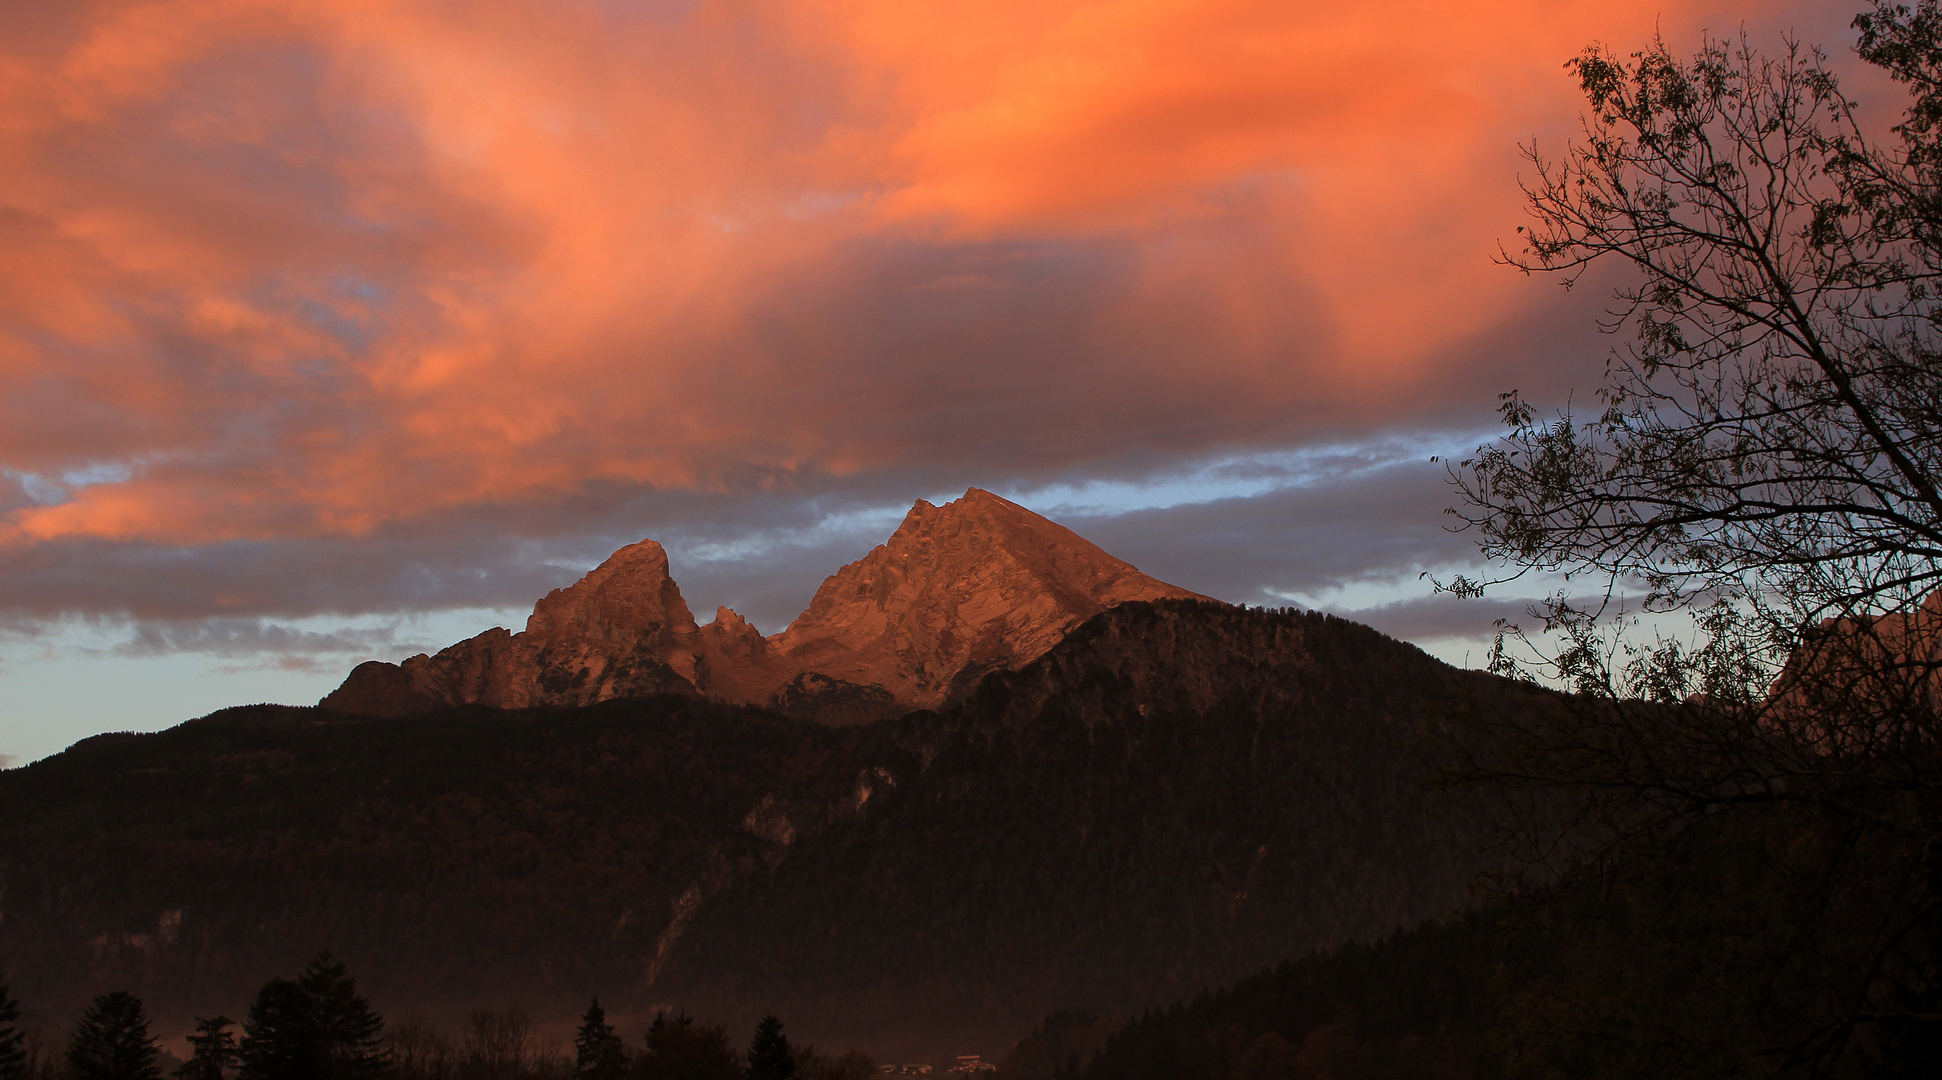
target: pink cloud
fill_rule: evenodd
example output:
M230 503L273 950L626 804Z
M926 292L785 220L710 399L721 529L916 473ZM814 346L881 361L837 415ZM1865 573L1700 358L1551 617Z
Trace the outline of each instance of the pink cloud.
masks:
M1559 63L1589 41L1691 33L1704 12L1628 12L1588 3L1313 5L1253 2L701 4L688 8L532 0L435 2L182 0L63 6L0 46L0 467L46 478L110 463L127 477L71 486L66 501L8 502L0 546L92 539L179 545L373 534L398 523L483 505L548 504L597 484L718 493L783 489L902 469L967 465L1007 476L1415 422L1502 376L1472 345L1525 319L1540 290L1487 264L1495 240L1516 225L1515 143L1535 130L1560 131L1576 107Z

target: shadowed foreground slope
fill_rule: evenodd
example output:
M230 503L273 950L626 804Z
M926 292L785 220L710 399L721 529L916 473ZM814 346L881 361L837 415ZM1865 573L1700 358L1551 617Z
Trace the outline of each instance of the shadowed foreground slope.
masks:
M519 1000L541 1018L568 1016L595 993L627 1013L670 1004L736 1025L778 1009L803 1039L897 1056L958 1047L996 1053L1055 1007L1126 1013L1336 942L1378 935L1461 906L1481 856L1481 828L1468 812L1438 813L1421 786L1420 721L1447 708L1529 708L1530 697L1491 678L1454 670L1364 627L1326 617L1167 601L1127 604L1095 617L1022 671L992 675L963 707L840 729L685 697L614 701L583 709L457 710L392 721L266 706L226 711L153 736L103 736L0 779L0 943L23 1001L57 1024L100 989L134 987L166 1023L239 1007L249 989L328 946L348 959L381 1008L449 1009Z

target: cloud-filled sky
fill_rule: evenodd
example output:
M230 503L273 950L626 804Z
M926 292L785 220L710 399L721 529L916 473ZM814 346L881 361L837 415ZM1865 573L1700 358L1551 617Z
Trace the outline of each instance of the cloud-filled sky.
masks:
M1371 5L1253 0L935 3L924 0L176 0L12 3L0 34L0 753L29 761L94 731L163 726L228 703L314 700L360 658L394 658L521 617L532 601L642 535L664 540L693 608L732 603L768 632L786 625L824 576L885 537L911 502L986 486L1050 514L1160 577L1237 602L1332 605L1459 658L1507 607L1428 598L1420 572L1464 565L1470 545L1441 531L1449 495L1429 458L1487 438L1496 392L1515 387L1554 401L1596 380L1608 342L1592 331L1603 298L1490 265L1518 222L1519 143L1562 146L1578 112L1564 61L1594 40L1625 48L1740 28L1770 47L1789 29L1844 55L1852 10L1810 3L1411 2Z

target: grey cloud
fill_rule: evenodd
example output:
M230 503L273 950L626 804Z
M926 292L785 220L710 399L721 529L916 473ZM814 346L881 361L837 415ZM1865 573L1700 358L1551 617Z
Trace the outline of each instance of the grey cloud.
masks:
M129 651L245 654L397 653L408 644L363 631L344 637L291 630L279 623L309 616L374 616L463 608L525 608L548 591L569 584L620 546L650 536L668 547L675 577L702 622L720 605L732 606L766 632L780 630L803 609L823 578L885 540L900 515L916 497L950 497L972 483L1007 490L989 478L913 470L836 490L710 495L610 488L584 491L552 504L485 507L392 528L367 539L231 543L193 549L87 541L8 554L0 565L0 608L19 624L73 612L136 623ZM1280 605L1285 594L1317 595L1353 582L1393 580L1422 568L1467 564L1474 555L1468 540L1445 532L1442 508L1452 500L1441 467L1421 460L1396 462L1351 452L1319 463L1324 479L1255 496L1120 513L1043 511L1155 576L1234 602Z
M223 657L255 656L266 653L303 658L317 654L367 654L426 648L428 644L402 638L396 625L373 629L307 630L258 618L216 618L190 621L151 621L134 624L128 639L113 650L118 656L137 657L191 652Z
M1062 522L1154 576L1231 602L1280 606L1288 595L1317 595L1354 583L1387 581L1425 569L1475 563L1475 547L1465 536L1448 532L1442 510L1453 502L1443 466L1425 461L1393 464L1344 480L1276 490L1265 494L1113 515L1065 517Z
M1224 274L1219 282L1184 280L1156 293L1138 284L1162 247L1180 237L939 244L906 238L859 239L828 253L815 273L788 274L752 305L747 330L726 342L709 380L684 388L690 400L728 404L734 415L772 417L782 432L803 433L841 416L843 429L817 439L911 469L979 473L972 482L1043 482L1062 474L1133 477L1227 450L1361 440L1375 431L1472 427L1492 421L1497 393L1514 387L1539 401L1555 401L1598 378L1613 341L1595 329L1615 275L1594 273L1569 295L1540 280L1530 281L1525 306L1468 338L1455 340L1384 394L1342 379L1329 308L1316 298L1314 285L1275 259L1245 214L1205 222L1195 242L1221 254L1227 270L1261 264L1259 274ZM1235 297L1221 293L1238 279L1250 283L1249 306L1273 314L1258 321L1234 320ZM973 277L989 284L977 291L911 293L909 283Z
M1528 601L1490 598L1461 599L1445 594L1434 594L1361 609L1328 609L1333 613L1373 627L1393 637L1417 642L1439 639L1460 638L1488 641L1496 632L1495 620L1502 619L1511 624L1528 623Z

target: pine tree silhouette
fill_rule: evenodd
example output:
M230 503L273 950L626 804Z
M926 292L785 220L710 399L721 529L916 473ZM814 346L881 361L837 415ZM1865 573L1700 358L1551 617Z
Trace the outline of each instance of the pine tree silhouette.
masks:
M149 1037L148 1022L141 1000L130 992L118 991L98 996L78 1021L67 1052L67 1060L75 1080L161 1080L162 1073L158 1063L159 1046Z
M22 1080L25 1074L24 1032L19 1028L20 1007L18 1001L12 995L4 976L0 974L0 1080Z
M628 1063L624 1046L611 1025L606 1022L605 1014L597 998L593 998L576 1035L575 1043L576 1059L576 1076L582 1080L617 1080L624 1075Z
M196 1033L186 1037L192 1049L191 1057L178 1068L174 1075L180 1080L225 1080L231 1070L236 1066L238 1058L238 1043L235 1035L230 1029L235 1023L225 1015L211 1019L197 1018Z
M724 1028L699 1025L685 1015L660 1012L645 1035L645 1051L631 1064L630 1080L741 1080L743 1072Z
M356 990L355 979L328 951L319 954L296 980L277 978L264 985L251 1004L239 1050L240 1080L379 1080L391 1074L392 1063L383 1041L383 1019Z
M249 1008L239 1049L240 1069L239 1080L325 1080L325 1059L314 999L295 981L276 977L259 989Z
M383 1041L384 1020L356 990L355 980L345 966L325 950L314 959L299 978L298 985L312 999L320 1049L326 1058L325 1075L332 1080L369 1080L389 1075L391 1063Z
M782 1030L784 1024L772 1013L761 1021L751 1042L747 1055L746 1080L796 1080L796 1063L793 1050Z

